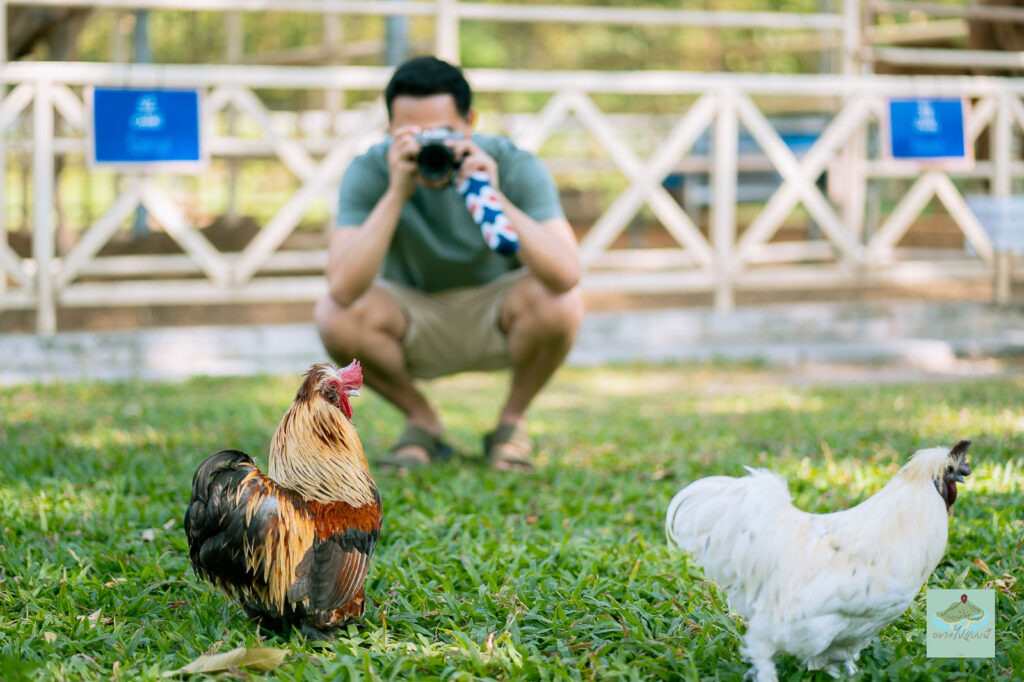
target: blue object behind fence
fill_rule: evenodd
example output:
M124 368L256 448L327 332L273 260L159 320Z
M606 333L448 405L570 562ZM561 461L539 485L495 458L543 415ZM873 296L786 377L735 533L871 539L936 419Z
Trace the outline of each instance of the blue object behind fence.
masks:
M710 175L710 160L713 153L713 130L707 130L695 142L689 156L707 162L708 170L681 172L672 172L663 179L662 186L677 198L691 216L696 216L700 208L711 204L712 194ZM782 179L750 133L741 125L738 132L737 149L738 156L762 161L764 166L762 170L748 169L737 171L736 203L763 203L781 186ZM801 158L811 148L830 121L832 116L824 114L796 114L777 114L768 119L782 140L797 158ZM816 182L821 188L825 187L825 171Z
M204 161L201 140L199 94L196 90L145 89L125 88L96 88L93 92L93 160L97 165L182 164L199 164Z
M963 102L959 99L913 98L889 100L890 148L893 159L919 160L940 159L968 159L968 151L965 144L965 136Z
M965 198L968 205L988 234L995 250L1024 254L1024 195L1016 195L1004 197L985 195L967 195ZM968 251L974 253L968 242Z

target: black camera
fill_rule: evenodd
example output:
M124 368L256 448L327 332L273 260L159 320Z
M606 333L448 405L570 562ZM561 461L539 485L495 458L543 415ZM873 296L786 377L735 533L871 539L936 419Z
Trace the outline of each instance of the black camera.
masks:
M448 140L463 139L463 135L448 128L437 128L420 132L415 137L421 147L416 160L420 175L427 180L441 180L448 176L451 172L459 167L462 159L456 159L454 150L444 142Z

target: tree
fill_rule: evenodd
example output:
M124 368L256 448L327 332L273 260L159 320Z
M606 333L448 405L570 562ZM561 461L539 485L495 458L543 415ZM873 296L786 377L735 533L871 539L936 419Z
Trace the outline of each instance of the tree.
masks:
M42 46L48 48L50 60L69 60L75 57L78 36L84 26L86 19L94 10L87 8L50 8L15 6L7 6L7 60L17 60L29 56Z

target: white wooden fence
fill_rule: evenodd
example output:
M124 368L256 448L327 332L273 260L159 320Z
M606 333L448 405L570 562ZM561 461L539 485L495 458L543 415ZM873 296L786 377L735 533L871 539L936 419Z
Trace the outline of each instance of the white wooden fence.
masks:
M719 309L731 308L736 290L847 287L917 283L939 286L954 281L1000 281L1005 294L1009 278L1022 276L1021 264L999 254L967 204L956 182L982 178L993 195L1008 196L1024 170L1017 139L1024 126L1024 81L1019 79L811 75L792 76L642 72L534 72L467 70L469 80L480 93L530 92L543 94L547 103L508 132L523 148L537 150L569 120L576 120L629 183L583 237L584 286L591 290L630 292L713 292ZM31 257L22 257L0 240L0 309L35 309L39 334L56 330L56 307L291 301L311 301L323 291L324 250L299 251L278 249L318 197L331 204L339 177L355 154L383 135L386 123L382 104L347 114L348 127L324 146L280 135L255 91L262 88L381 91L391 71L375 67L276 67L25 63L0 66L0 81L8 86L0 105L0 131L8 131L22 117L31 117L33 232ZM259 126L265 146L299 178L300 186L240 253L218 252L154 176L131 176L124 190L64 256L55 253L54 162L56 154L81 153L85 148L86 115L82 87L124 85L166 87L187 86L205 89L204 116L210 125L229 108ZM884 117L884 102L889 96L948 96L970 98L968 126L971 141L990 129L989 157L960 172L915 169L868 154L867 129ZM613 113L595 103L606 93L650 97L687 95L693 99L647 159L637 152L615 126ZM704 231L661 184L664 177L689 159L695 142L709 129L715 134L709 161L712 183L709 229ZM744 126L784 181L749 224L738 225L736 200L739 126ZM817 102L834 117L808 152L797 159L762 112L778 98ZM185 255L97 256L139 203L181 247ZM932 198L939 200L964 235L965 249L907 250L898 243ZM615 241L645 203L679 246L670 248L613 249ZM865 231L864 207L868 181L889 178L912 179L912 186L874 231ZM798 241L772 240L781 224L802 204L822 234ZM207 142L213 156L233 153L240 140L213 132ZM814 182L827 168L834 191L828 197ZM74 134L55 138L55 115L62 119Z

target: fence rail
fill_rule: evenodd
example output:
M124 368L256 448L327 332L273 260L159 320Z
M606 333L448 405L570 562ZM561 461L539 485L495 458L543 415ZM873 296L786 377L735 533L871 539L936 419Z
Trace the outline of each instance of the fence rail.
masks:
M454 0L93 0L30 0L14 1L0 0L0 24L4 21L7 5L25 5L61 7L86 7L119 11L142 10L178 10L231 13L273 11L329 15L412 17L434 17L434 51L437 56L455 62L459 62L459 28L462 21L549 22L576 24L646 25L657 26L694 26L772 30L848 32L853 23L859 21L856 0L844 0L844 11L840 13L724 11L544 4L487 3ZM852 55L854 44L847 44L847 52Z
M1024 80L996 78L602 72L529 72L469 69L466 75L479 93L533 93L545 101L537 110L517 115L510 135L523 147L545 155L545 145L572 123L626 183L583 236L584 286L590 290L648 292L713 292L718 308L729 309L737 291L985 281L1008 282L1022 274L1021 264L999 253L964 199L963 182L984 182L986 192L1006 197L1024 174L1019 138L1024 126ZM351 158L386 133L382 103L345 114L346 128L327 141L282 135L257 91L275 88L380 92L391 72L377 67L312 67L128 65L84 63L11 63L0 66L0 82L8 86L0 104L0 130L10 143L13 129L32 131L32 254L19 253L0 239L0 309L34 309L40 334L56 330L56 307L313 300L324 291L324 248L280 249L316 200L332 205L337 182ZM225 157L258 143L295 176L298 186L241 252L223 252L214 247L157 175L129 175L122 191L70 248L58 254L55 237L55 172L59 155L84 151L87 115L82 87L129 84L135 86L192 86L205 90L203 117L211 131L228 110L260 132L259 140L243 140L218 132L209 133L209 148ZM984 159L961 171L917 168L886 160L870 149L868 133L884 119L887 96L945 96L970 98L967 127L973 144L988 130L991 142ZM599 104L607 94L638 96L685 96L690 103L670 123L650 153L639 152L616 123L619 113ZM184 253L174 255L106 256L100 252L141 204ZM766 113L774 101L811 100L831 118L805 154L794 154ZM738 137L742 129L751 137L781 182L752 215L738 206ZM920 251L900 246L931 201L939 201L963 236L963 248ZM666 189L664 178L693 165L702 153L710 174L710 207L706 226ZM670 245L632 249L622 236L645 205L664 229ZM866 222L870 184L894 179L911 180L910 189L892 206L883 208L876 230ZM801 205L816 228L799 239L779 239L780 229ZM698 140L710 135L713 143L705 152L694 151ZM829 188L819 187L821 174L828 174ZM61 136L55 135L55 120L63 121Z

